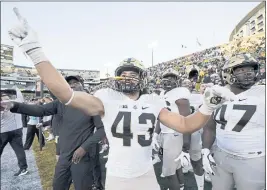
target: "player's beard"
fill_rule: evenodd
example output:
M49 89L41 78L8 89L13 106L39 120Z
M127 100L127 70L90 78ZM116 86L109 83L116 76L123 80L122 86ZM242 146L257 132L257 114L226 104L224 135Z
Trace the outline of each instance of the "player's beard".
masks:
M122 84L121 89L122 92L126 94L130 94L133 95L139 92L140 88L139 89L138 85L126 84Z
M140 87L139 83L139 79L134 81L132 80L125 80L117 81L117 86L119 91L126 94L130 94L133 95L137 93L141 90Z

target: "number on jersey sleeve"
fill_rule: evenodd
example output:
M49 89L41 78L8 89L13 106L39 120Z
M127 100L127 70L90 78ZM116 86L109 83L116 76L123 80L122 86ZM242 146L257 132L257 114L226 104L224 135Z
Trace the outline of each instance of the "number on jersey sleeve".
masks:
M233 110L241 110L245 111L245 112L236 125L232 130L233 131L237 132L241 132L244 127L245 127L252 117L256 111L256 105L244 105L234 104L233 106ZM214 117L215 121L220 124L221 124L221 129L223 129L224 130L227 123L227 122L225 119L225 114L227 106L228 105L222 105L222 107L221 108L216 110ZM217 116L219 112L220 111L219 119L217 119Z
M131 131L131 112L119 112L111 128L112 135L117 138L122 138L123 140L123 146L131 146L131 139L133 139L133 134ZM151 121L152 125L152 127L146 132L149 132L150 136L149 140L146 140L146 139L145 135L138 135L138 142L142 147L149 146L151 145L152 139L151 137L155 127L155 124L156 118L154 114L147 113L143 113L138 117L139 123L140 124L147 124L148 121ZM117 128L118 124L122 121L123 123L123 133L117 133Z

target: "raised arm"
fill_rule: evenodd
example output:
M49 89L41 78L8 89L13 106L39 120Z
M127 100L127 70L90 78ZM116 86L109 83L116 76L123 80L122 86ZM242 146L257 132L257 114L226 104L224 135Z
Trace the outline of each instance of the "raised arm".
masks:
M63 77L54 67L49 61L43 61L39 63L34 64L41 78L44 83L49 89L61 102L71 106L75 108L79 109L89 115L101 115L101 117L104 113L104 108L102 102L97 98L85 92L76 91L72 91L70 87ZM42 51L42 49L39 50Z
M90 115L104 115L104 108L102 102L97 98L84 92L73 92L68 84L63 77L55 68L48 59L43 51L42 47L39 42L36 34L30 27L26 19L22 17L17 8L14 8L14 11L18 19L19 23L17 26L9 30L9 35L14 42L20 47L23 52L27 54L34 64L37 70L39 75L44 83L47 87L61 102L65 104L81 110Z

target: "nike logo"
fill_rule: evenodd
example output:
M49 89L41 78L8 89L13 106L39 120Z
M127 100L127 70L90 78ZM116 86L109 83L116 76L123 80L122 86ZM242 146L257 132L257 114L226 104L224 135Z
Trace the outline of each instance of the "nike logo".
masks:
M148 108L150 107L142 107L143 110Z
M243 101L247 99L239 99L239 101Z

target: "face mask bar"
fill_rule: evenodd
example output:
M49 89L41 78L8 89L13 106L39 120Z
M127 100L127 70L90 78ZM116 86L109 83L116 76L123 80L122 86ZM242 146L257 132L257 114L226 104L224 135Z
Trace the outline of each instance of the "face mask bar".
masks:
M130 94L133 93L137 92L141 90L141 83L140 79L136 78L128 77L117 77L119 76L115 77L115 86L116 90L121 92Z
M164 90L170 90L175 88L178 87L177 81L176 83L174 80L164 79L166 78L162 79L162 85Z
M253 70L247 72L237 73L239 74L234 74L234 69L232 69L231 74L230 82L235 86L242 89L248 89L256 83L258 75L258 68L256 65Z

